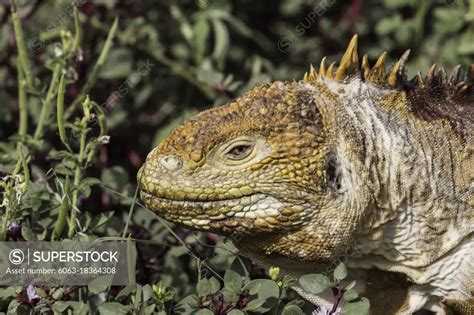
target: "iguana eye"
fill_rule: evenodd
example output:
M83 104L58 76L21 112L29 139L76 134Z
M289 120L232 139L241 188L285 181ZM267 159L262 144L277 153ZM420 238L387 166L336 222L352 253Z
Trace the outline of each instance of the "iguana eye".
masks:
M230 157L229 158L237 160L242 159L248 156L251 152L252 146L250 145L243 144L239 144L232 147L228 150L226 154Z
M264 158L270 155L272 151L272 149L265 138L257 135L242 135L227 141L216 146L210 153L207 159L207 163L213 167L221 169L232 170L243 169L257 163Z

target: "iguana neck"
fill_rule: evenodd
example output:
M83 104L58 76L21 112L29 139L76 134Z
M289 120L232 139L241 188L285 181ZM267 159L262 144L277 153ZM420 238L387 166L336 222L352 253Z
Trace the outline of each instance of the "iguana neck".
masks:
M312 89L332 134L335 163L340 182L336 188L334 201L328 205L341 211L368 212L360 222L354 241L358 260L368 255L379 256L382 261L401 263L405 266L419 267L428 265L459 243L469 232L469 177L462 165L473 164L465 162L466 147L451 131L448 125L441 122L426 122L415 117L408 109L405 91L376 87L354 78L349 84L342 84L329 80L308 86ZM461 164L461 169L454 167Z

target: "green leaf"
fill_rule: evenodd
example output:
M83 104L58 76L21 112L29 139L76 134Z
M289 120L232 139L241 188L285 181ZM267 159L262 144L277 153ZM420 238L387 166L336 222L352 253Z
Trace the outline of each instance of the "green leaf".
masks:
M346 291L343 296L344 300L351 302L351 301L356 300L359 296L357 292L354 289L350 289Z
M196 63L199 64L201 63L204 57L207 43L207 39L209 35L210 29L208 21L205 15L200 15L197 21L194 26L194 39L195 57Z
M95 185L99 185L101 183L100 179L93 177L87 177L83 179L82 178L80 185L83 186L81 185L90 186L88 187Z
M36 240L35 234L34 234L32 230L24 225L22 225L21 230L21 234L25 241L32 241Z
M205 278L203 278L199 280L196 287L197 291L197 294L200 296L206 296L210 294L211 290L211 285L209 280Z
M327 276L325 276L321 274L309 274L301 277L300 276L299 282L302 288L309 293L318 294L324 291L333 285Z
M209 280L210 286L210 294L215 294L221 287L221 286L219 282L215 277L211 277Z
M293 305L289 304L291 305L286 305L282 311L281 315L304 315L303 310L302 312L301 308L296 305Z
M244 285L244 289L248 290L250 295L255 295L259 292L262 285L262 282L257 280L251 280L245 287Z
M91 192L91 186L100 184L100 179L93 177L87 177L83 179L79 185L79 191L87 198L90 196Z
M265 300L263 299L253 299L255 300L251 300L244 309L248 311L255 311L262 306L265 302Z
M69 304L65 302L61 301L58 301L53 304L52 310L55 312L63 313L69 306Z
M107 289L107 285L104 285L101 280L100 278L98 278L91 280L88 284L88 290L93 294L97 294L101 292L103 292Z
M196 69L196 75L198 80L206 83L212 86L216 86L220 84L224 79L224 75L221 73L215 70L201 69Z
M99 311L100 315L108 315L127 314L130 310L130 306L121 304L122 303L114 302L105 302L99 306Z
M222 21L217 19L212 19L212 23L214 31L215 41L214 49L212 55L214 59L221 63L224 62L228 50L229 44L229 36L228 31L226 25Z
M0 288L0 299L4 299L10 297L15 297L16 295L16 288L14 287L7 287L5 288Z
M154 294L152 287L148 284L147 284L143 286L142 289L143 302L147 302Z
M266 301L259 307L257 311L261 313L269 312L278 301L280 293L280 289L277 284L273 281L268 279L254 279L244 286L243 290L249 290L249 293L252 292L251 296L256 298L260 300Z
M72 310L71 314L80 315L84 315L88 313L89 312L89 308L88 307L85 303L76 301L58 301L53 304L52 309L55 315L66 314L68 314L67 310L69 309Z
M239 297L237 293L229 290L228 289L224 289L221 291L223 295L224 302L229 303L235 303L237 302Z
M125 287L117 294L116 299L125 298L129 295L133 293L133 292L136 288L136 285L129 285Z
M349 290L355 287L356 283L356 281L354 280L352 281L344 287L345 290Z
M95 216L94 217L91 222L89 228L91 230L93 230L107 223L112 217L114 213L114 211L110 211L106 212L103 212Z
M193 314L198 315L214 315L214 312L210 311L212 310L206 309L201 309L199 310L195 313Z
M231 310L231 311L226 314L228 315L244 315L246 314L242 311L237 309L235 309Z
M228 289L233 292L238 293L240 292L242 285L242 277L237 273L231 270L227 270L224 276L224 287Z
M361 299L355 302L345 303L342 308L341 313L341 314L348 315L368 315L369 313L370 304L367 298L361 298Z
M347 273L348 275L347 269L344 263L340 263L335 269L333 273L334 277L337 281L341 281L345 279L347 277Z

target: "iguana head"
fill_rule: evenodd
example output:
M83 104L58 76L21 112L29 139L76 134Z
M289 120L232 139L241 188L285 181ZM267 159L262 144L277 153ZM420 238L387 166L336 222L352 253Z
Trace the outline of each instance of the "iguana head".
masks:
M308 89L300 83L276 82L257 87L227 105L205 111L192 118L176 129L156 148L150 153L139 175L142 200L166 219L195 229L226 233L236 230L249 232L276 231L298 228L317 207L324 197L327 147L323 120Z
M383 241L385 231L381 227L394 220L396 214L392 208L403 204L408 197L399 195L403 188L399 178L411 176L410 164L420 162L414 153L403 156L390 148L394 143L412 153L412 140L404 142L405 135L399 135L399 126L426 126L434 122L433 129L443 133L448 129L462 138L465 129L460 117L472 114L474 66L469 67L463 81L457 67L448 80L443 71L432 68L426 77L419 75L409 82L405 75L406 53L387 71L384 65L385 53L380 56L371 68L365 55L360 64L357 52L357 37L353 37L336 70L334 63L326 67L324 58L317 73L313 66L303 80L294 82L273 82L256 87L228 104L202 112L179 126L150 153L138 175L142 201L166 219L194 229L226 234L239 231L248 236L241 243L246 242L244 247L304 260L330 259L347 248L356 241L369 252L370 248L377 248ZM421 188L420 199L426 196Z

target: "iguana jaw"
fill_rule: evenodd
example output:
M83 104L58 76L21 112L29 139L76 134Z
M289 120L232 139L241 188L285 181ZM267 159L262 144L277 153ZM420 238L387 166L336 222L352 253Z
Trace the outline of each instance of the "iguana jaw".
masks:
M143 190L141 192L141 198L144 202L169 221L175 222L197 230L208 231L208 230L217 231L224 233L230 233L235 230L242 231L257 230L255 229L271 231L271 227L280 224L276 218L280 213L275 209L282 204L271 196L259 193L235 198L216 200L193 200L189 199L175 200L158 196Z

